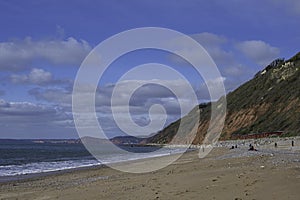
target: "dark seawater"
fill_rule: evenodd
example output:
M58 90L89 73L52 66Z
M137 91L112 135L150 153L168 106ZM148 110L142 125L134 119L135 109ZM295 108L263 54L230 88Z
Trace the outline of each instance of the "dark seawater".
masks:
M29 141L15 142L4 142L0 140L0 177L39 173L56 171L61 170L100 165L102 164L92 156L85 148L82 144L64 144L42 143L33 143ZM179 153L180 149L175 149L163 151L158 154L154 152L159 148L157 147L133 147L129 146L125 147L123 145L122 149L132 152L138 152L138 154L129 156L126 154L121 154L118 152L109 151L104 144L103 146L103 152L106 159L105 163L119 162L144 158L167 155L175 153Z
M0 141L0 176L9 176L25 174L37 173L53 171L88 166L97 165L99 162L95 160L85 148L82 144L43 144L27 142L26 141L22 142L11 143L7 144Z

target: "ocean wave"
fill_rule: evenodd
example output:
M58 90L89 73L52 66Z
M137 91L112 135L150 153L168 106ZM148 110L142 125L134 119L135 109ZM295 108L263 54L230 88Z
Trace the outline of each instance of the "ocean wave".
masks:
M91 166L102 165L96 160L79 160L75 161L71 160L73 161L66 161L50 162L46 162L32 163L21 165L14 165L0 166L0 176L10 176L21 175L39 173L50 172L63 170L72 169L83 167L87 167Z

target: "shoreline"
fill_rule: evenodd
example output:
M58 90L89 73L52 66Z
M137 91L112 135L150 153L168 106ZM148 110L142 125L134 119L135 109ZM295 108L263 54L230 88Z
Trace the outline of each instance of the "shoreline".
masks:
M99 169L108 167L102 164L98 164L100 165L86 166L68 169L64 169L52 171L42 172L37 173L23 174L8 176L1 176L0 179L0 185L3 183L9 183L25 181L37 180L48 176L56 175L60 175L66 173L73 173L78 171L87 170Z
M214 149L204 158L199 160L198 151L193 151L185 153L176 161L170 165L157 171L146 173L136 174L121 172L108 167L81 169L83 170L73 170L68 172L54 174L37 178L11 182L0 183L0 199L64 199L68 200L85 199L142 199L184 199L285 199L298 199L300 194L299 192L300 182L300 162L292 159L300 157L299 149L294 156L288 155L263 153L259 152L250 152L250 155L244 156L249 153L246 147L237 148L232 150L227 147L219 147ZM141 160L134 162L144 163L151 162L152 158ZM156 160L163 161L163 157L157 157ZM299 141L296 142L297 148L300 147ZM240 156L230 156L232 155L242 155Z
M94 170L98 170L104 168L110 168L109 165L121 165L132 164L142 162L153 159L179 155L181 153L173 153L175 154L165 155L159 155L151 157L133 159L131 160L126 160L118 162L115 162L103 164L100 163L95 165L88 166L76 167L68 169L62 169L44 172L34 173L25 174L21 174L9 176L0 176L0 185L3 183L10 183L24 181L36 180L49 176L65 174L70 173L76 173L77 171ZM188 149L185 153L192 152L190 151L195 151L198 149Z
M263 152L266 153L277 153L273 151L283 148L282 147L280 142L285 142L284 147L287 147L286 142L287 140L290 144L291 139L292 140L299 144L300 142L300 136L295 136L297 137L269 138L252 139L236 140L231 140L219 141L214 145L210 145L214 148L229 148L237 144L240 148L241 146L246 147L250 144L254 144L258 148L262 150L269 149L270 152ZM0 184L2 183L24 181L34 179L39 179L47 176L58 175L66 173L73 173L78 171L87 170L107 168L107 164L99 164L101 163L89 166L76 167L68 169L62 169L44 172L33 173L8 176L0 176ZM187 148L187 152L192 151L196 151L201 149L203 145L197 145L167 144L146 144L149 146L157 146L169 148ZM171 155L160 155L156 156L143 158L139 158L131 160L127 160L113 163L109 163L109 165L121 165L130 163L141 162L153 159L154 158L158 158L167 156ZM276 148L272 148L272 144L277 141L280 145ZM294 147L294 150L300 150L300 146L298 147ZM181 154L179 153L175 153L170 156L174 155ZM281 154L287 154L283 152L282 152ZM292 154L294 153L289 153Z

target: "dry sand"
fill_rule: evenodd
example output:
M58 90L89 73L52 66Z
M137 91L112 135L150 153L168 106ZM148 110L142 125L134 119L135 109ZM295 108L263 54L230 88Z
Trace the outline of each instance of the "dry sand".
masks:
M203 159L199 159L197 151L186 153L177 161L171 165L155 172L140 174L133 174L121 172L108 168L98 168L79 170L50 175L43 177L12 182L0 183L0 199L28 199L32 200L37 199L43 200L50 199L68 199L72 200L77 199L147 199L215 199L230 200L239 199L278 199L282 200L289 199L300 199L300 168L299 145L293 148L282 146L279 144L277 150L270 144L257 152L248 152L246 146L231 150L226 147L221 147L215 148L208 156ZM149 164L152 160L140 161ZM164 158L157 158L163 160Z

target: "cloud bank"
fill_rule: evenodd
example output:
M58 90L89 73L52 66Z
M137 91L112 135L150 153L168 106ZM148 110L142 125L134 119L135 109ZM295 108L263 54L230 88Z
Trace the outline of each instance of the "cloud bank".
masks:
M42 61L47 62L53 65L70 65L79 66L82 61L90 51L92 49L90 45L84 40L76 40L75 38L71 37L65 40L42 40L36 41L29 37L28 37L23 40L16 40L8 42L4 42L0 43L0 70L14 71L23 70L31 66L33 62Z
M267 43L263 41L259 40L252 40L248 41L245 41L241 42L236 45L239 50L247 57L251 59L256 63L262 66L266 66L268 64L273 60L276 58L278 58L280 52L279 48L274 47Z
M0 123L4 132L12 133L11 137L26 137L24 130L29 131L31 136L42 137L40 130L48 137L61 133L58 137L77 137L73 119L72 108L72 88L73 80L58 78L53 75L59 71L59 66L79 65L92 48L86 41L73 39L72 37L65 40L45 40L35 41L30 38L8 42L0 42L0 71L4 72L2 76L2 84L11 84L15 86L26 88L28 97L35 100L31 103L26 101L4 101L7 93L4 88L0 90L0 112ZM190 36L197 41L207 50L217 65L222 76L219 80L210 80L209 85L218 84L223 80L227 91L233 90L243 82L249 79L261 68L279 56L279 49L266 42L259 40L238 41L212 33L204 32ZM166 83L178 89L180 95L176 98L171 91L163 87L153 84L145 84L133 93L127 106L126 100L131 90L134 86L143 84L144 80L128 81L123 81L117 84L122 89L116 95L114 107L120 117L125 116L128 106L133 121L139 125L144 126L150 122L149 110L152 105L159 104L165 108L167 115L166 125L181 117L185 113L180 113L179 100L183 102L183 106L191 106L190 96L181 80L157 80L157 83ZM109 137L123 134L116 125L112 116L111 102L112 94L116 84L112 83L99 86L95 95L96 105L96 113L99 122ZM210 95L204 82L193 86L199 102L206 102L210 100ZM186 49L183 43L183 48L177 51L189 51L191 56L199 56L190 49ZM159 111L153 113L156 119L163 119L164 114ZM49 64L52 68L34 67L41 62ZM180 66L182 61L172 58L168 60ZM87 119L87 128L92 128ZM245 58L253 63L250 64L244 61ZM82 92L90 92L87 87ZM86 103L84 98L81 103Z

